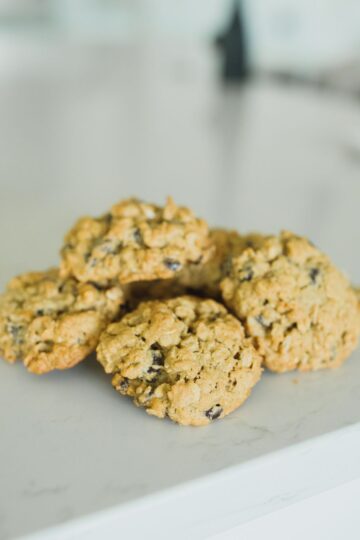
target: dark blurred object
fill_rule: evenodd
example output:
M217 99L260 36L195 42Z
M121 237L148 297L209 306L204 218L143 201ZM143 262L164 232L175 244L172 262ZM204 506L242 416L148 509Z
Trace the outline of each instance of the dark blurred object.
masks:
M216 44L222 54L222 77L225 82L236 83L240 83L247 79L250 72L248 59L246 35L243 12L239 1L235 1L230 21L227 27L216 39Z

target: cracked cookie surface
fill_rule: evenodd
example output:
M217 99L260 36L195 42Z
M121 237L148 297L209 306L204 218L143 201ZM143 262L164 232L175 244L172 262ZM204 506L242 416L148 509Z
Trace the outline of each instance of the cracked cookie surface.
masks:
M143 302L134 311L124 316L120 322L111 324L101 336L97 352L98 359L107 373L113 374L112 385L122 394L132 397L137 405L145 408L148 413L162 418L166 416L181 424L198 426L207 424L230 413L244 402L261 375L261 359L245 335L241 323L220 304L212 300L187 295L168 300Z
M30 272L14 278L10 281L4 294L0 295L0 355L10 362L21 358L29 371L40 374L54 370L70 368L82 360L95 349L101 331L118 313L124 301L123 291L119 285L103 290L91 284L82 284L73 279L61 279L57 268L42 272Z
M255 246L259 244L264 237L257 233L250 233L246 235L241 235L233 230L216 228L210 230L210 240L213 246L213 251L211 256L207 261L196 264L191 264L184 268L177 278L179 284L205 296L208 296L217 300L221 299L220 284L221 280L225 277L230 269L231 259L241 253L248 247Z
M90 281L103 285L117 279L122 283L128 283L136 281L172 278L188 263L204 260L211 255L207 225L205 221L195 217L191 210L184 207L178 207L170 197L165 206L161 207L134 199L124 200L113 206L109 213L98 218L86 217L80 219L66 236L62 252L61 275L66 276L74 275L80 282Z
M233 258L230 275L222 280L221 287L224 302L240 320L244 324L247 335L252 338L266 365L271 370L281 372L297 369L305 371L339 366L354 349L358 340L360 325L356 294L343 274L332 264L330 260L307 240L288 232L282 232L279 237L273 236L265 237L259 246L247 249L237 257Z

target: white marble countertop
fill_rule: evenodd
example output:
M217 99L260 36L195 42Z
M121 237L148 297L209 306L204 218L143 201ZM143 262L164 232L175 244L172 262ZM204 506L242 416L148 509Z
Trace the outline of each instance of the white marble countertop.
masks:
M360 282L358 207L360 200L360 110L354 102L304 89L277 87L265 82L252 83L242 91L224 90L215 80L211 53L195 45L179 49L94 47L84 45L41 47L14 48L12 61L0 65L0 139L2 154L0 162L0 287L15 273L55 265L63 233L80 213L100 213L114 201L131 194L161 202L167 194L192 207L211 223L246 230L258 229L271 232L285 227L310 236L355 280ZM93 358L71 371L40 377L29 375L21 365L0 364L0 539L34 534L33 538L127 538L180 538L205 538L299 499L360 477L360 350L339 371L278 376L266 373L245 405L224 420L205 428L186 428L152 418L115 393Z

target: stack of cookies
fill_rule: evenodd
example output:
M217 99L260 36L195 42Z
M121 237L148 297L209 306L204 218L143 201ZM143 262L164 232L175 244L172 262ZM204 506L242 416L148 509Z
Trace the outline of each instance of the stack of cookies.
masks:
M189 209L177 206L170 197L165 206L161 207L134 199L125 200L113 206L108 213L98 218L86 217L79 220L66 236L61 252L60 268L24 274L13 279L0 299L0 355L10 362L21 359L29 371L38 374L73 367L94 351L105 372L112 375L112 384L119 393L130 397L150 414L186 425L205 425L228 414L241 405L259 380L264 367L276 372L284 372L296 369L307 371L339 366L355 348L360 334L360 295L331 261L310 242L289 232L274 236L258 234L241 235L234 231L211 229Z

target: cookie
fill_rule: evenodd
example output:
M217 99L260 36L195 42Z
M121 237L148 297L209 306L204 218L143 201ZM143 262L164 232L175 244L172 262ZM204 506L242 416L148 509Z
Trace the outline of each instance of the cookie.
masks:
M233 258L230 273L221 283L221 289L224 301L244 325L247 336L252 338L267 367L273 371L282 372L297 369L305 371L339 366L356 346L360 329L356 295L348 281L329 259L307 240L288 232L283 232L278 236L265 237L259 246L247 249L237 257Z
M0 355L10 362L21 358L29 371L40 374L54 370L70 368L82 360L95 349L100 333L118 313L124 301L124 295L120 285L103 290L91 284L80 284L74 279L61 279L57 269L51 269L45 272L33 272L21 275L11 280L6 291L0 298Z
M102 335L97 350L97 357L107 373L113 374L112 385L122 394L132 397L136 405L144 407L149 414L162 418L166 416L181 424L198 426L205 425L218 418L222 418L241 405L249 395L261 374L261 359L245 335L241 323L220 304L211 299L202 299L192 296L182 296L173 299L141 303L136 310L124 316L121 321L110 325Z
M198 294L204 295L218 300L221 299L220 282L226 275L229 270L232 257L238 255L248 247L256 245L260 242L263 237L259 234L253 233L246 235L241 235L234 230L218 229L210 229L210 238L214 248L212 256L207 261L196 264L191 264L184 268L177 278L179 283L185 287L194 291Z
M354 287L354 290L358 300L358 305L360 309L360 288L358 287Z
M211 250L206 222L195 217L191 210L176 205L169 197L164 208L132 199L124 200L111 208L110 212L98 218L87 217L81 218L67 235L61 252L62 256L61 276L73 276L82 282L90 281L102 285L106 285L116 279L123 283L138 281L173 278L187 263L200 262L210 256Z

